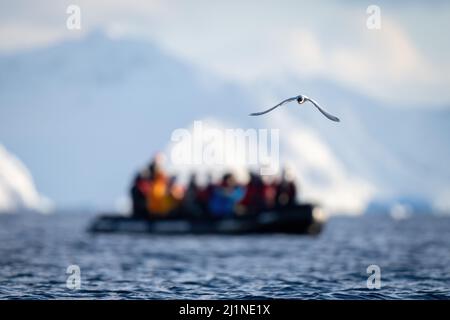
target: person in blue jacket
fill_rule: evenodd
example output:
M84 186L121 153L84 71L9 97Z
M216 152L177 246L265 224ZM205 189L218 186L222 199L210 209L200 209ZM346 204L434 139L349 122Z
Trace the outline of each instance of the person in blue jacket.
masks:
M212 215L216 217L224 217L233 216L235 213L236 206L243 197L245 193L244 187L239 186L235 178L231 173L228 173L223 176L221 184L213 188L212 194L209 201L209 209Z

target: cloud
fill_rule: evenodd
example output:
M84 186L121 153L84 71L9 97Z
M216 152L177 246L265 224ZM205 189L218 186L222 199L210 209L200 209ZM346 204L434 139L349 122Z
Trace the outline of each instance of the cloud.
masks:
M163 14L164 2L159 0L149 0L145 1L135 0L124 1L120 0L111 0L106 3L101 1L79 0L75 2L70 0L43 0L34 3L24 0L18 0L13 3L0 3L0 51L13 51L43 46L47 46L59 41L83 36L98 29L102 29L114 33L120 32L121 35L134 34L138 29L142 33L147 28L152 17L157 14ZM67 30L66 21L69 15L66 11L69 5L76 5L80 7L81 30Z
M450 64L437 65L425 58L418 50L400 26L384 17L383 24L383 29L379 31L366 31L362 33L358 44L347 46L338 46L329 50L322 64L331 78L360 90L368 95L393 104L397 103L418 105L425 104L443 104L450 101L450 94L443 87L449 84L449 78L440 68L450 71Z
M423 39L416 35L421 32L419 26L411 27L418 16L426 24L442 24L446 16L436 16L431 9L424 10L416 4L407 10L392 8L385 4L381 6L382 30L369 30L366 26L366 7L356 4L339 5L330 1L326 6L301 3L294 3L281 7L271 2L258 3L257 9L248 4L240 6L224 5L214 8L210 4L202 2L203 15L194 14L193 10L178 3L172 3L172 9L167 17L160 19L152 36L162 44L183 58L232 80L248 85L261 81L283 84L283 78L292 81L292 76L302 79L311 78L329 79L351 87L357 91L393 105L424 107L432 105L441 106L450 102L450 94L446 88L450 85L450 65L444 57L424 49ZM434 38L431 42L439 44L441 38Z
M447 58L450 47L443 33L449 26L449 4L442 2L427 4L413 2L406 7L380 1L382 30L370 30L366 28L367 6L357 2L346 2L328 1L321 4L301 1L288 1L281 5L276 1L215 2L199 0L194 2L174 1L128 1L114 0L107 3L83 0L77 2L82 12L82 29L78 35L100 28L115 36L136 36L149 38L181 58L226 78L248 85L262 81L281 84L287 79L325 78L350 86L355 90L390 104L412 105L420 107L439 106L450 104L450 64ZM24 1L19 1L2 11L0 27L0 49L8 50L52 43L76 34L65 29L66 7L72 2L47 0L34 4Z
M0 47L1 51L6 52L33 48L41 46L47 46L53 43L60 41L65 38L63 33L54 28L41 26L35 26L23 24L18 25L16 24L0 24L0 40L1 38Z

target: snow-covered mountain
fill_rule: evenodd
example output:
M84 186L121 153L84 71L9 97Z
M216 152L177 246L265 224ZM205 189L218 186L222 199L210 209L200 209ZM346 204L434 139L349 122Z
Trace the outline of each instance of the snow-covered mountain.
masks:
M172 131L178 128L189 128L195 120L213 119L219 126L237 128L280 128L281 160L290 162L300 176L304 198L324 203L334 211L362 211L371 199L408 194L428 198L431 202L450 207L446 197L450 192L450 153L447 143L450 132L450 113L448 108L434 109L413 109L403 106L386 106L336 84L322 80L306 81L294 76L282 83L263 82L244 88L222 80L170 55L149 43L130 39L112 40L100 33L94 33L83 39L61 43L51 47L0 56L0 141L27 163L42 191L61 206L88 205L107 207L126 192L132 174L156 152L167 147ZM274 104L280 99L302 92L313 97L343 120L338 125L330 122L312 108L293 105L280 110L268 117L250 118L247 114Z
M0 144L0 213L11 213L21 211L33 211L37 212L48 213L50 209L50 204L48 200L40 195L37 191L30 173L23 163L18 158L11 154Z

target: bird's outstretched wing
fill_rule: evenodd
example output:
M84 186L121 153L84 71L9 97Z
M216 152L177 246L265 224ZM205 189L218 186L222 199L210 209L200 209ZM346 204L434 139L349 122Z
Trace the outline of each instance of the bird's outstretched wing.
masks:
M305 97L305 100L310 101L322 114L330 120L337 122L340 122L340 119L337 117L333 115L332 115L323 109L312 99Z
M267 110L260 112L251 113L250 116L257 116L262 115L268 113L273 110L286 103L296 100L299 96L295 96L297 97L292 97L285 100Z

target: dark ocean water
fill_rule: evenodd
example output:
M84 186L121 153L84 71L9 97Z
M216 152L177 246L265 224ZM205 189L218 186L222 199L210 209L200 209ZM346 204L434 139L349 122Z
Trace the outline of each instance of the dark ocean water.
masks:
M35 299L154 299L291 298L314 299L450 299L450 218L428 217L415 217L405 220L396 221L386 216L357 218L332 218L323 233L316 237L280 235L260 236L162 236L140 235L90 235L85 230L92 216L79 214L59 214L51 216L19 215L0 215L0 299L30 298ZM366 283L368 276L366 268L373 263L381 268L381 289L368 289ZM81 272L81 288L75 290L67 288L66 281L70 275L65 273L69 265L79 265Z

